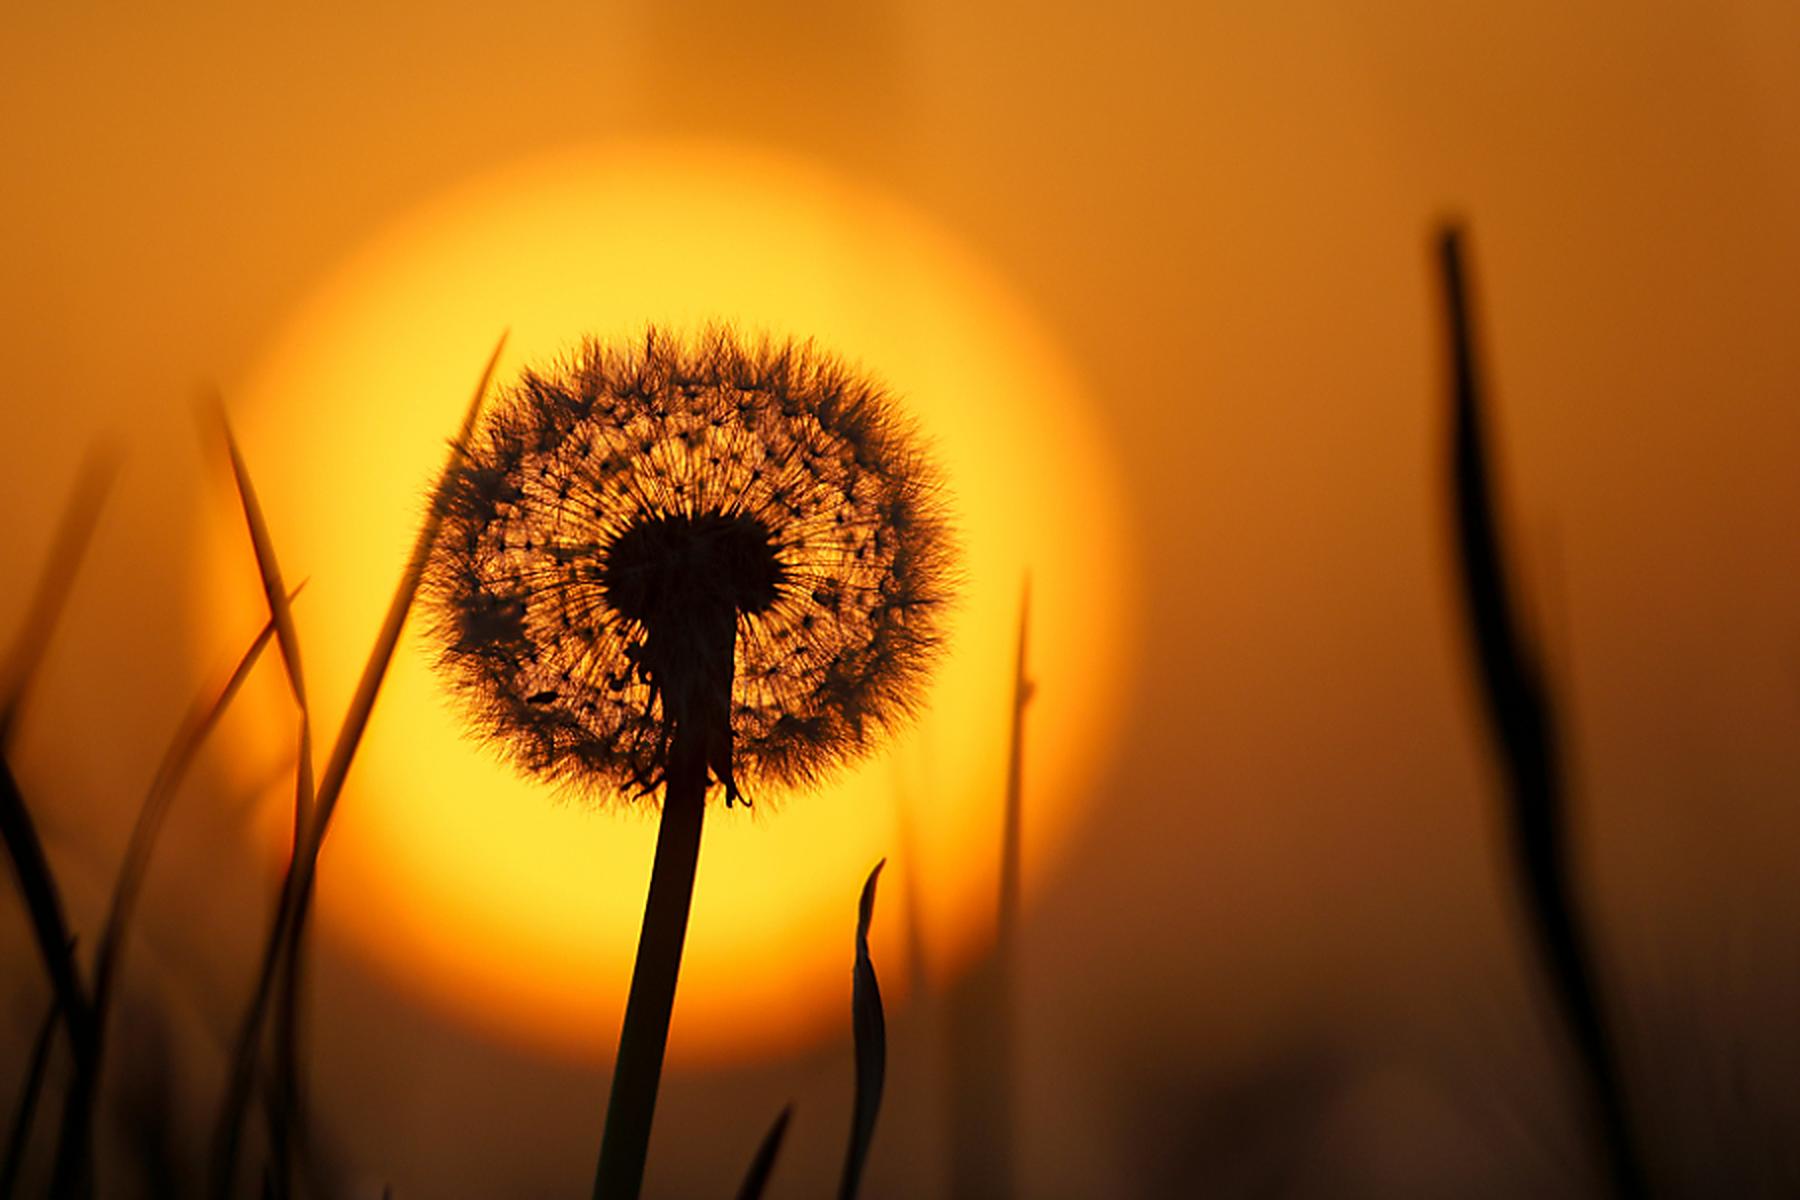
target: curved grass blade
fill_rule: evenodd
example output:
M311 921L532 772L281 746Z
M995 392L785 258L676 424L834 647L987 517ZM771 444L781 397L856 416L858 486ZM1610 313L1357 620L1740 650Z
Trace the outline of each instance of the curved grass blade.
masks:
M37 1107L47 1075L49 1055L59 1023L59 1008L53 1003L47 1010L34 1039L20 1095L9 1130L4 1156L0 1161L0 1200L9 1200L14 1194L28 1145Z
M780 1113L760 1144L736 1196L736 1200L760 1200L763 1194L784 1140L794 1107L790 1102Z
M49 556L0 676L0 751L10 744L37 673L64 608L118 470L120 455L113 447L104 444L89 451L54 536Z
M274 620L269 618L222 685L208 695L197 696L164 753L141 805L115 882L96 957L95 980L95 1017L98 1034L103 1040L121 953L157 840L177 790L199 752L242 687L275 633ZM304 586L302 582L289 595L290 603Z
M305 856L314 807L310 717L297 629L267 522L247 466L221 403L215 399L214 411L225 446L290 689L300 714L299 764L297 769L289 879L294 875L293 864ZM274 984L281 983L281 1012L290 1013L296 1002L292 972L259 975L253 1007L257 1014L253 1024L248 1021L235 1044L220 1135L225 1147L221 1157L231 1162L225 1171L228 1189L243 1114L248 1104L262 1022ZM298 1080L287 1073L297 1062L297 1056L281 1052L277 1059L276 1111L270 1114L277 1131L273 1143L282 1179L286 1179L289 1119L297 1108Z
M1441 229L1438 244L1451 373L1451 497L1457 540L1458 566L1475 658L1488 717L1506 784L1515 868L1541 960L1586 1079L1587 1103L1595 1139L1617 1197L1646 1197L1648 1185L1629 1116L1615 1042L1605 1016L1591 950L1581 918L1567 842L1567 796L1554 706L1535 652L1516 613L1502 545L1482 413L1482 393L1459 228Z
M56 883L37 831L5 753L54 627L63 609L116 469L116 455L107 449L92 452L55 538L53 549L12 654L4 694L0 694L0 838L6 844L26 905L36 944L52 986L56 1008L68 1032L74 1069L65 1101L51 1184L52 1195L82 1197L92 1193L91 1125L86 1120L97 1083L92 1000L84 988L74 958L74 945Z
M1015 1015L1017 1003L1017 945L1022 899L1023 778L1026 715L1035 690L1029 672L1030 578L1022 583L1012 695L994 947L950 990L946 1025L949 1096L946 1104L952 1196L1004 1200L1016 1194L1016 1122Z
M452 472L464 454L506 342L504 333L486 364L433 495L433 499L322 774L318 780L311 823L295 841L296 853L291 859L260 965L256 990L239 1032L232 1076L214 1137L211 1193L219 1198L228 1194L235 1169L242 1122L254 1081L254 1054L277 980L286 972L284 961L298 953L316 875L317 856L407 617L445 511ZM243 1065L246 1047L250 1056L247 1066Z
M35 941L53 988L56 1009L69 1036L74 1069L66 1099L52 1182L52 1196L84 1197L92 1192L91 1128L81 1119L90 1111L95 1079L95 1046L92 1003L80 979L74 956L74 945L51 869L9 763L0 754L0 834L8 848L25 901Z
M126 937L155 845L177 790L200 749L248 677L276 631L274 617L269 618L224 683L214 694L197 696L165 752L140 807L115 883L96 956L94 1004L95 1082L103 1070L107 1026ZM98 1095L98 1085L87 1098L90 1109L87 1119L91 1122ZM303 583L287 596L290 602L301 590Z
M859 1189L880 1108L885 1077L886 1053L885 1021L877 978L869 951L868 934L873 915L877 882L886 859L874 866L861 892L856 940L852 1006L856 1070L856 1087L851 1134L838 1195L840 1200L853 1200Z

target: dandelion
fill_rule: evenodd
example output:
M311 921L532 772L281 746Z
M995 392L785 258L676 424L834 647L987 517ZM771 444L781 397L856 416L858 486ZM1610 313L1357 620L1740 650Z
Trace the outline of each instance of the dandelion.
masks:
M428 575L447 672L482 729L521 768L594 796L664 795L656 858L608 1113L596 1195L637 1195L689 905L706 794L716 785L728 805L778 788L810 784L871 747L917 707L922 682L940 647L951 581L950 550L934 472L882 387L806 342L746 342L716 327L688 342L653 329L627 348L589 343L554 369L527 372L497 403L456 476Z

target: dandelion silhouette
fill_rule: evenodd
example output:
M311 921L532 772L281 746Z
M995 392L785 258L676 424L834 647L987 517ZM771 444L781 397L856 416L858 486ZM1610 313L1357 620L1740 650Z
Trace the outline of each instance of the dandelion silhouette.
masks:
M446 519L428 571L447 673L492 741L523 769L598 797L664 794L656 857L604 1134L596 1196L637 1195L685 931L706 792L717 783L727 805L771 788L810 784L870 747L913 711L942 639L942 614L951 592L951 553L935 473L883 387L805 342L767 340L752 344L719 327L686 342L653 328L627 348L590 343L548 371L528 371L496 404L451 484Z
M708 330L691 346L653 329L629 349L587 344L569 361L546 373L528 372L497 404L457 478L430 574L449 673L500 747L521 766L597 795L646 793L662 783L677 728L704 733L706 765L731 802L742 786L806 784L860 751L911 711L942 637L939 616L947 594L947 544L933 474L880 386L809 346L785 341L747 345L725 330Z

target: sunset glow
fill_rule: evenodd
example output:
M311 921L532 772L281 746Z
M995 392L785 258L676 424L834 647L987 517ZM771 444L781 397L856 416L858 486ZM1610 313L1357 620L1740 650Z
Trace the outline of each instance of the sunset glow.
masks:
M1031 577L1034 703L1030 711L1026 822L1027 882L1041 878L1080 821L1116 724L1132 624L1131 554L1112 456L1068 367L1005 289L953 243L889 201L787 161L722 147L657 146L545 158L472 184L397 224L323 281L266 352L249 386L229 400L289 575L310 580L296 611L322 728L330 730L359 672L457 415L497 336L511 329L499 380L569 349L581 336L630 337L650 321L683 330L720 319L746 330L809 336L888 382L944 464L967 579L923 720L885 752L809 794L758 797L755 809L710 812L672 1038L677 1059L760 1058L844 1026L855 896L864 874L884 855L892 862L875 942L893 1002L904 998L908 913L918 914L930 973L954 971L987 936L994 902L1013 647L1022 582ZM594 806L519 778L465 733L416 624L399 652L324 855L320 901L325 936L347 939L388 976L504 1035L595 1058L611 1053L632 961L656 829L649 804ZM198 621L236 620L257 601L245 548L221 539L195 607ZM267 707L270 745L292 724L277 702ZM279 787L267 796L273 836L285 798Z

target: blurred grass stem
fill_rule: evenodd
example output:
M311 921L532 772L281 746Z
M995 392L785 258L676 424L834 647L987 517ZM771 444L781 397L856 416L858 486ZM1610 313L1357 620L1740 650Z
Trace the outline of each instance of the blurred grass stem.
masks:
M289 965L299 954L316 879L318 855L408 615L444 515L452 473L463 457L507 339L503 333L485 366L448 454L431 502L324 769L314 790L308 777L300 789L314 794L308 823L298 831L269 934L265 942L252 999L238 1033L227 1091L214 1135L211 1191L216 1198L228 1195L235 1175L242 1123L254 1081L257 1049L277 982L293 979ZM297 1061L292 1045L278 1051L278 1060ZM285 608L285 596L274 592L270 601ZM272 612L280 638L280 612ZM291 1043L291 1031L282 1040Z
M1484 699L1506 785L1515 869L1538 954L1585 1078L1586 1101L1594 1137L1616 1195L1631 1200L1648 1195L1648 1185L1632 1131L1616 1049L1606 1018L1582 921L1567 846L1567 805L1562 758L1553 706L1537 657L1520 626L1507 576L1483 424L1481 384L1459 228L1440 230L1438 247L1451 367L1452 441L1452 498L1461 582Z

